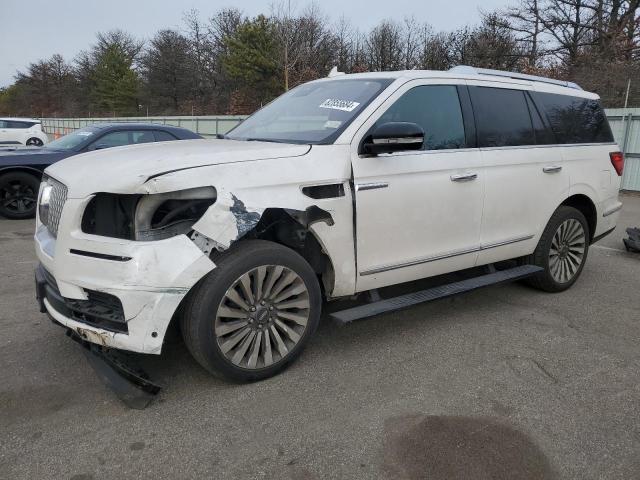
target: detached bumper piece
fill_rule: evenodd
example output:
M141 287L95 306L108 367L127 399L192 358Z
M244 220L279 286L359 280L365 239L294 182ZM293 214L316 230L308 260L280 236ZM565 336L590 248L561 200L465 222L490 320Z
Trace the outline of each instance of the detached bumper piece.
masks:
M161 387L151 381L146 373L132 364L130 359L123 353L116 350L107 349L85 341L75 333L68 329L66 334L82 346L86 359L98 376L116 395L124 404L133 409L145 409L160 391Z
M640 253L640 228L627 228L626 232L629 236L629 238L623 240L626 250L630 252Z
M124 352L114 349L109 349L84 340L77 333L61 324L51 317L52 321L66 329L66 334L81 345L89 363L102 381L113 390L117 397L131 409L145 409L162 388L151 381L146 373L134 364L131 357ZM88 292L89 299L85 301L66 299L60 295L55 280L40 264L35 272L36 298L42 313L47 313L44 302L45 298L54 309L64 315L77 321L102 328L124 333L128 332L120 301L116 306L110 295L99 292Z

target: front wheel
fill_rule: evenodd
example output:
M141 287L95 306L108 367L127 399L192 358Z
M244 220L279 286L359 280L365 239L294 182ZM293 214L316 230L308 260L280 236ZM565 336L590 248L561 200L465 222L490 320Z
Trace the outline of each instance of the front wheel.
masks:
M321 305L320 287L315 273L303 257L292 250L281 245L261 240L248 240L241 243L213 259L217 267L204 278L188 298L181 320L181 327L185 343L196 360L209 371L234 380L249 381L270 377L281 371L299 355L319 324Z
M10 172L0 176L0 215L10 219L22 219L34 217L36 212L40 180L33 175L25 172Z
M537 265L545 270L527 280L529 284L539 289L549 292L558 292L566 290L573 285L581 273L587 258L590 236L589 227L585 217L579 210L568 206L560 206L553 214L546 227L533 254L525 258L525 263Z

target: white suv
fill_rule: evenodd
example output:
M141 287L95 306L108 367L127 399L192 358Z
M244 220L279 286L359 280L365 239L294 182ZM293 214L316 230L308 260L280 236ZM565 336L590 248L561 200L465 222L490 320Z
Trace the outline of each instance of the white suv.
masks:
M501 281L526 277L533 286L554 293L570 288L582 271L590 244L614 229L621 205L618 196L623 160L596 95L567 82L458 66L450 71L413 71L338 75L301 85L264 107L222 138L125 147L76 156L48 167L41 187L35 240L40 265L36 273L41 309L88 343L159 355L169 323L179 322L188 349L207 370L235 379L252 380L271 376L295 359L318 326L323 300L345 299L370 290L372 302L332 313L338 320L347 321ZM375 289L457 271L469 273L463 281L394 298L380 298Z
M48 138L42 129L41 121L27 118L0 118L0 145L11 144L15 145L42 146L48 142Z

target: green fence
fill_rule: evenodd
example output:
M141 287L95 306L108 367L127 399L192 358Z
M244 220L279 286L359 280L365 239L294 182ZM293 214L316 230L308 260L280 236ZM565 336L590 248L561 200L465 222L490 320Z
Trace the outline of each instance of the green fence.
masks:
M83 118L42 118L42 124L45 132L51 137L56 138L88 125L99 123L112 123L116 122L120 123L124 122L129 123L151 123L178 126L185 128L202 135L206 137L212 137L219 133L223 134L227 132L247 116L154 116L152 117L127 117L93 118L89 117Z

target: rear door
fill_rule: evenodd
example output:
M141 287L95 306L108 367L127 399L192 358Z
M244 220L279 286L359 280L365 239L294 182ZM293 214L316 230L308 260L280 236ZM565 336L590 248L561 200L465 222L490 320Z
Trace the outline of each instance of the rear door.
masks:
M355 185L357 245L358 291L384 286L471 267L475 264L478 250L483 198L483 175L479 151L471 143L475 137L466 87L450 80L432 81L416 80L405 84L389 97L357 133L352 144L352 162ZM426 133L422 151L403 151L375 156L362 155L359 148L363 139L375 126L388 122L410 122L419 124Z
M540 235L555 208L568 196L570 183L561 148L553 143L552 133L535 106L528 91L529 86L496 82L470 81L470 93L476 121L483 168L486 174L483 216L480 239L479 265L526 255L533 251Z

